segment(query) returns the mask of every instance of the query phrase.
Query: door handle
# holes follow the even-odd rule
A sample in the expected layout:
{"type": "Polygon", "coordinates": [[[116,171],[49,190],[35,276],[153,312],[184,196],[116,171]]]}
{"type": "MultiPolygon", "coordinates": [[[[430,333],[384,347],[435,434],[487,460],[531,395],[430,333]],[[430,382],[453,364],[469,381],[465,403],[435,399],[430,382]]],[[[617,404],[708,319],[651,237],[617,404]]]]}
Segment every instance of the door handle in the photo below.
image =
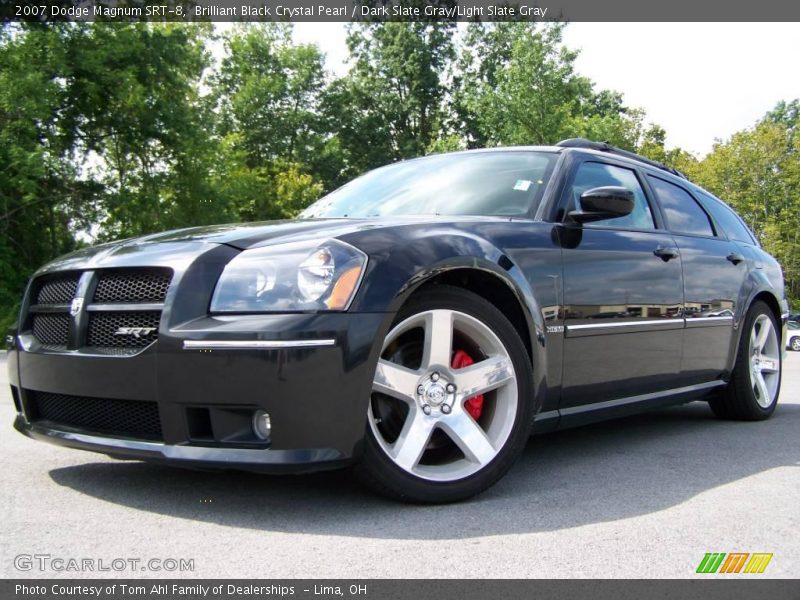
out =
{"type": "Polygon", "coordinates": [[[676,248],[662,247],[658,247],[653,251],[654,255],[660,258],[665,262],[667,262],[672,259],[680,256],[679,252],[676,248]]]}
{"type": "Polygon", "coordinates": [[[726,259],[735,265],[737,265],[745,260],[745,257],[737,253],[732,253],[728,255],[727,255],[726,259]]]}

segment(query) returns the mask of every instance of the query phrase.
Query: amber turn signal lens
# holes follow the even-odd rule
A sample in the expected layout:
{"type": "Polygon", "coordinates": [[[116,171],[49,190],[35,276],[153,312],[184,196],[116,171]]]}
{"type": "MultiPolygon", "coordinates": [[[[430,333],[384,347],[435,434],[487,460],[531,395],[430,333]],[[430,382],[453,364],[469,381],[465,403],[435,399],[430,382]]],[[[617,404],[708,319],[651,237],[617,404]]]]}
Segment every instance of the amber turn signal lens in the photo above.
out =
{"type": "Polygon", "coordinates": [[[358,283],[362,268],[361,266],[355,266],[345,271],[337,280],[329,297],[325,302],[326,306],[331,310],[343,310],[347,305],[358,283]]]}

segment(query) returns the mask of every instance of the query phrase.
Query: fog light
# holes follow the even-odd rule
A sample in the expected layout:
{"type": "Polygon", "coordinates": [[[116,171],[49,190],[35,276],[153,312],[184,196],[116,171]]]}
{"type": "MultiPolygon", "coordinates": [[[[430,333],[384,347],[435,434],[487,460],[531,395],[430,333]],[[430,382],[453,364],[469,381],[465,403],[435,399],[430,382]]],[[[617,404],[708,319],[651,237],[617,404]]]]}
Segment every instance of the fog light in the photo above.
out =
{"type": "Polygon", "coordinates": [[[252,424],[254,434],[261,440],[269,440],[271,433],[271,419],[269,413],[262,410],[258,410],[254,412],[252,424]]]}

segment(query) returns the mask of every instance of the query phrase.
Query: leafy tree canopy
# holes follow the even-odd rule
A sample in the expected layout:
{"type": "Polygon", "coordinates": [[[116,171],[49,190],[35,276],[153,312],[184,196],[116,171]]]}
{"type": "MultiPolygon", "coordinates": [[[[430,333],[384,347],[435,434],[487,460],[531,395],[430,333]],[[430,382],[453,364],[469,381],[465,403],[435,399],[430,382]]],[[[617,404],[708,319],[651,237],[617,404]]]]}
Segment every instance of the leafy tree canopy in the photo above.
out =
{"type": "Polygon", "coordinates": [[[230,221],[290,218],[319,196],[371,167],[428,153],[483,146],[551,143],[578,136],[607,141],[674,166],[734,206],[785,268],[790,296],[800,299],[800,152],[800,100],[783,101],[752,127],[716,143],[711,153],[702,159],[665,144],[667,131],[647,121],[644,110],[626,105],[620,92],[601,89],[575,69],[577,52],[563,44],[564,25],[519,23],[471,24],[463,31],[445,23],[401,22],[352,24],[348,29],[349,71],[338,78],[325,71],[325,57],[316,45],[294,43],[291,25],[270,23],[235,27],[220,39],[210,24],[98,23],[1,25],[0,30],[0,326],[13,321],[19,296],[32,272],[47,260],[85,244],[183,226],[230,221]]]}

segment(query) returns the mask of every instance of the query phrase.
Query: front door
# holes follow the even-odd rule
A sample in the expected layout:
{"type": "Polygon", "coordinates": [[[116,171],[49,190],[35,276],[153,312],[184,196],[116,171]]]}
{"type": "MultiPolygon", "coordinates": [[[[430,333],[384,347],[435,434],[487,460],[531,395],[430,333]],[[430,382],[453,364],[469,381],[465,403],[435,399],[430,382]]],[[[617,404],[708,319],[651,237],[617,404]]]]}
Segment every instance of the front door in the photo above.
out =
{"type": "Polygon", "coordinates": [[[581,193],[591,188],[603,186],[624,186],[635,193],[635,209],[629,216],[577,226],[563,226],[559,230],[563,255],[565,322],[564,359],[561,414],[580,412],[580,408],[673,388],[680,369],[684,321],[681,312],[683,301],[681,258],[672,235],[659,228],[660,220],[648,202],[639,174],[623,164],[586,160],[577,166],[567,187],[567,205],[576,206],[581,193]]]}

